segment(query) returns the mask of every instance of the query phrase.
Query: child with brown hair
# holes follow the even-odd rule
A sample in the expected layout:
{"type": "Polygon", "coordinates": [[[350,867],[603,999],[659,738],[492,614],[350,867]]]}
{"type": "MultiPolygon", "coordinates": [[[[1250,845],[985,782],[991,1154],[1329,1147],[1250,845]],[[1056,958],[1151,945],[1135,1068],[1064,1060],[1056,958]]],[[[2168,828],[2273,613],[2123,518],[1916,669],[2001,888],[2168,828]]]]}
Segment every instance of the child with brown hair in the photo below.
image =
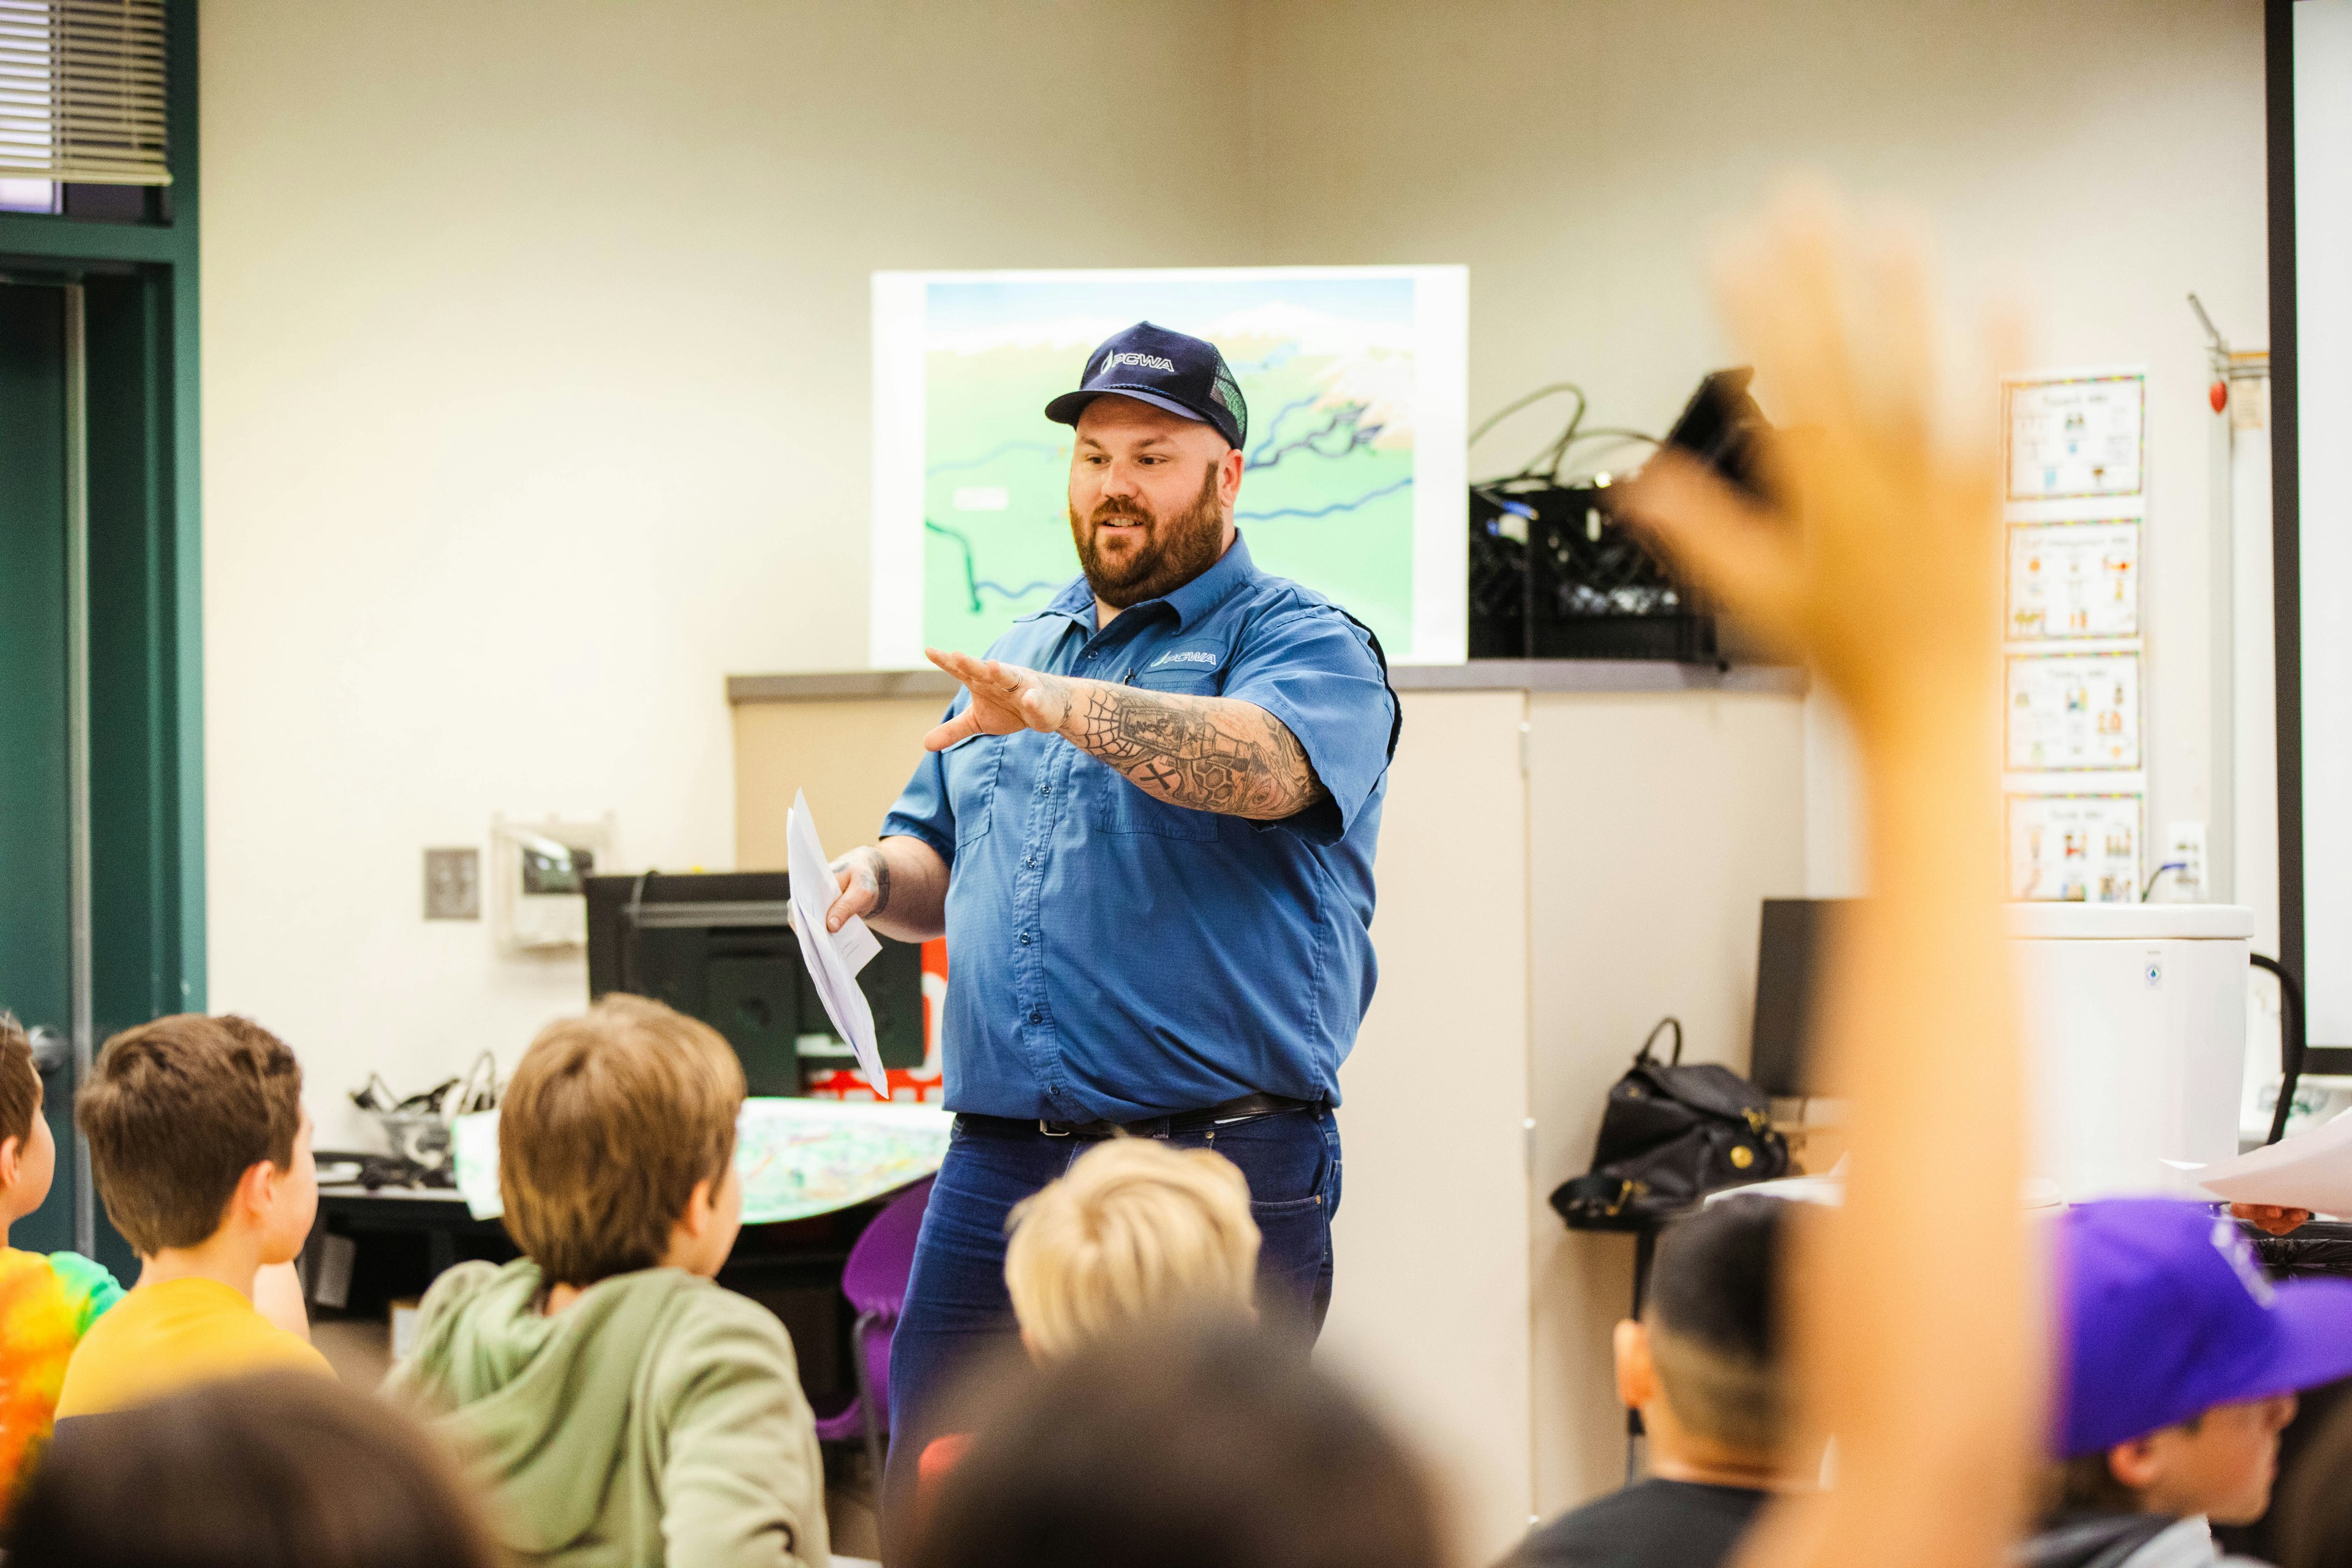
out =
{"type": "Polygon", "coordinates": [[[286,1270],[307,1239],[317,1208],[317,1185],[299,1066],[284,1042],[247,1018],[185,1014],[161,1017],[108,1040],[78,1098],[75,1119],[89,1142],[95,1183],[111,1222],[143,1260],[137,1285],[83,1338],[68,1366],[56,1411],[60,1420],[132,1405],[193,1384],[270,1367],[294,1367],[331,1377],[328,1362],[309,1342],[256,1306],[257,1280],[268,1269],[286,1270]]]}
{"type": "Polygon", "coordinates": [[[732,1159],[745,1079],[730,1047],[710,1027],[646,998],[616,994],[541,1032],[520,1060],[499,1105],[499,1183],[507,1229],[526,1256],[504,1267],[471,1261],[443,1274],[424,1300],[415,1354],[395,1368],[386,1387],[436,1412],[493,1500],[494,1528],[520,1559],[562,1563],[822,1564],[830,1561],[820,1453],[788,1333],[771,1311],[715,1284],[740,1226],[741,1186],[732,1159]]]}
{"type": "Polygon", "coordinates": [[[4,1505],[51,1428],[56,1403],[72,1352],[95,1321],[123,1296],[121,1287],[102,1265],[75,1253],[36,1254],[7,1247],[7,1228],[41,1206],[52,1185],[58,1147],[44,1113],[44,1089],[27,1035],[13,1016],[0,1011],[0,1505],[4,1505]]]}
{"type": "Polygon", "coordinates": [[[377,1400],[305,1373],[277,1370],[199,1385],[131,1410],[79,1417],[68,1425],[26,1489],[0,1544],[10,1568],[496,1568],[500,1562],[450,1462],[412,1423],[377,1400]]]}

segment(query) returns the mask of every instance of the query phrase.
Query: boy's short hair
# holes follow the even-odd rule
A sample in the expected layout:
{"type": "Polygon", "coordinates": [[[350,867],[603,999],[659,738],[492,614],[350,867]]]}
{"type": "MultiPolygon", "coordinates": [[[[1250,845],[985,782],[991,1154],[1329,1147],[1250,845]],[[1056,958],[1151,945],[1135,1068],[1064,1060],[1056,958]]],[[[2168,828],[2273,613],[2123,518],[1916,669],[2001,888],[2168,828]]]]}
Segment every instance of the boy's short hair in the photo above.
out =
{"type": "Polygon", "coordinates": [[[42,1104],[43,1088],[27,1034],[12,1013],[0,1009],[0,1142],[14,1137],[21,1145],[31,1137],[33,1121],[42,1104]]]}
{"type": "Polygon", "coordinates": [[[1766,1454],[1779,1448],[1787,1433],[1790,1400],[1782,1341],[1780,1274],[1789,1205],[1785,1200],[1752,1194],[1714,1203],[1666,1228],[1658,1245],[1645,1311],[1652,1357],[1665,1401],[1682,1425],[1700,1436],[1743,1451],[1766,1454]]]}
{"type": "Polygon", "coordinates": [[[290,1166],[301,1121],[301,1069],[289,1047],[268,1030],[242,1016],[185,1014],[163,1016],[113,1036],[100,1051],[91,1079],[77,1095],[76,1121],[89,1142],[93,1173],[110,1221],[141,1255],[200,1244],[220,1228],[225,1209],[247,1169],[266,1160],[282,1170],[290,1166]]]}
{"type": "Polygon", "coordinates": [[[1009,1215],[1005,1278],[1017,1320],[1038,1355],[1064,1357],[1120,1325],[1160,1314],[1229,1307],[1244,1315],[1252,1309],[1260,1233],[1251,1215],[1247,1180],[1234,1163],[1210,1150],[1174,1150],[1160,1141],[1117,1137],[1084,1153],[1062,1177],[1016,1205],[1009,1215]]]}
{"type": "Polygon", "coordinates": [[[658,1264],[698,1182],[721,1179],[733,1157],[737,1120],[747,1088],[739,1059],[718,1031],[653,999],[614,993],[583,1014],[549,1025],[528,1047],[500,1100],[499,1180],[507,1231],[551,1282],[578,1286],[658,1264]]]}
{"type": "Polygon", "coordinates": [[[1284,1568],[1433,1568],[1453,1559],[1450,1522],[1428,1470],[1388,1424],[1291,1339],[1234,1322],[1151,1324],[1112,1335],[1029,1376],[1001,1384],[992,1405],[976,1411],[971,1446],[918,1516],[904,1558],[914,1568],[1213,1568],[1276,1564],[1284,1568]]]}

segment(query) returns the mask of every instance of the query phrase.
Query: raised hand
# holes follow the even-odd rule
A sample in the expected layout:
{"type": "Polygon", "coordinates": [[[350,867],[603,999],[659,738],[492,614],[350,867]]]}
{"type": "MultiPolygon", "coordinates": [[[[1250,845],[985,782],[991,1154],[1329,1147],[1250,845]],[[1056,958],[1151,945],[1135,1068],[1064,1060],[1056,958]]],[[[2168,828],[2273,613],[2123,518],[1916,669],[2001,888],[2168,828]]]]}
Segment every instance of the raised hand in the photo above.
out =
{"type": "Polygon", "coordinates": [[[937,752],[977,734],[1008,734],[1029,728],[1051,733],[1061,727],[1069,710],[1070,680],[1001,661],[975,658],[958,652],[926,648],[926,657],[937,667],[963,684],[971,696],[967,710],[936,727],[924,739],[925,749],[937,752]]]}
{"type": "MultiPolygon", "coordinates": [[[[1717,288],[1727,325],[1758,367],[1758,384],[1786,431],[1777,447],[1785,505],[1761,506],[1678,452],[1661,452],[1625,494],[1630,516],[1726,606],[1782,654],[1809,660],[1860,728],[1901,723],[1906,708],[1983,692],[2000,630],[1999,447],[1989,419],[1960,424],[1978,432],[1954,439],[1936,417],[1938,368],[1929,272],[1919,245],[1887,229],[1861,236],[1825,194],[1784,199],[1752,238],[1723,259],[1717,288]]],[[[1988,333],[1995,371],[2017,362],[2017,331],[2011,327],[1988,333]]],[[[1988,410],[1996,395],[1989,374],[1979,391],[1988,410]]]]}

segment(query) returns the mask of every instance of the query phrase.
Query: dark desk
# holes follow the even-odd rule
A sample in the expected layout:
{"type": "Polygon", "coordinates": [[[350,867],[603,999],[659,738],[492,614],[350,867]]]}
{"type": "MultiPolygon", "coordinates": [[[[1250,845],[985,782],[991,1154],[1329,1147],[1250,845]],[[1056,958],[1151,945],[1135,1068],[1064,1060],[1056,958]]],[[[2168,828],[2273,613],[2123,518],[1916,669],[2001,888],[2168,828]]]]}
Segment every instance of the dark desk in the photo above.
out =
{"type": "MultiPolygon", "coordinates": [[[[323,1237],[341,1237],[357,1247],[344,1309],[362,1315],[386,1316],[393,1300],[421,1297],[433,1279],[460,1260],[510,1261],[519,1252],[499,1220],[477,1220],[453,1189],[320,1185],[319,1214],[304,1256],[304,1279],[315,1282],[323,1237]]],[[[784,1223],[745,1226],[718,1279],[720,1284],[765,1305],[784,1322],[793,1338],[803,1388],[819,1405],[854,1393],[848,1340],[854,1316],[840,1289],[841,1272],[856,1239],[887,1202],[887,1197],[825,1215],[784,1223]]]]}

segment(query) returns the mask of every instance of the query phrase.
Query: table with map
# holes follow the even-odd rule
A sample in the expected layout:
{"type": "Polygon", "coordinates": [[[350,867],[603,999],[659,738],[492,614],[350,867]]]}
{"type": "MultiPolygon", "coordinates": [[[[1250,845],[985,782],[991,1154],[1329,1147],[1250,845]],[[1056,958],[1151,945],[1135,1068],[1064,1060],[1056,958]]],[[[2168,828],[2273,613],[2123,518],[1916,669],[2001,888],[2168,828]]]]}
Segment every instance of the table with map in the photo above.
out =
{"type": "MultiPolygon", "coordinates": [[[[880,1197],[937,1172],[945,1156],[953,1115],[936,1107],[791,1098],[747,1099],[739,1119],[735,1162],[744,1187],[742,1220],[747,1224],[776,1223],[826,1214],[880,1197]]],[[[502,1213],[498,1177],[498,1112],[490,1111],[460,1118],[454,1130],[453,1149],[457,1185],[474,1218],[494,1218],[502,1213]]]]}

